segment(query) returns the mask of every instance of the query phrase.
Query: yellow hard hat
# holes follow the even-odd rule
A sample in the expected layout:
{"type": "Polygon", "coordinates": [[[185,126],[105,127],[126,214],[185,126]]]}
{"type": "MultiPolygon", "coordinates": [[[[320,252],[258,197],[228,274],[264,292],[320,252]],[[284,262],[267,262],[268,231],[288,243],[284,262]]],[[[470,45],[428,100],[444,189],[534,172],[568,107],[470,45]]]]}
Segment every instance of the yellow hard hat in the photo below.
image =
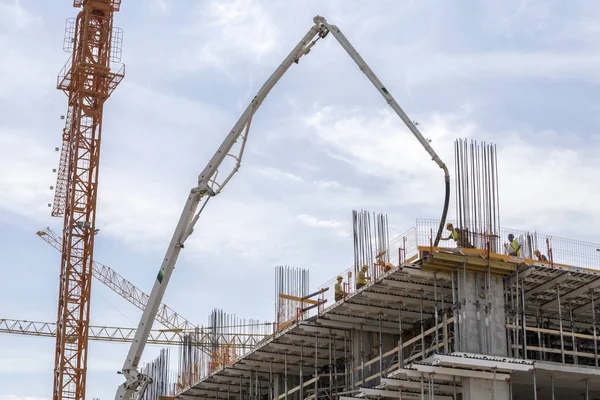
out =
{"type": "Polygon", "coordinates": [[[449,229],[447,228],[453,227],[452,223],[447,223],[446,225],[446,229],[449,229]]]}
{"type": "Polygon", "coordinates": [[[538,254],[541,252],[537,249],[535,249],[534,252],[534,254],[538,254]]]}
{"type": "Polygon", "coordinates": [[[341,276],[337,276],[337,280],[343,279],[343,277],[341,276]]]}
{"type": "Polygon", "coordinates": [[[368,269],[368,265],[366,264],[365,263],[362,267],[364,270],[365,268],[368,269]]]}

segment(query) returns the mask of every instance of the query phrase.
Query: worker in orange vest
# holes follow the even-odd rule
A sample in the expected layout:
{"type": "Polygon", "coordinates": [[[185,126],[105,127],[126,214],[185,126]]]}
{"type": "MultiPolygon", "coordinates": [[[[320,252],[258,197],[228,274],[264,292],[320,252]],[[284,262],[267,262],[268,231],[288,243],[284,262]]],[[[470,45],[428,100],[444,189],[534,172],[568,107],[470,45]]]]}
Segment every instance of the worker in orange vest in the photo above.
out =
{"type": "Polygon", "coordinates": [[[390,263],[383,260],[383,256],[385,253],[385,251],[379,254],[378,253],[376,260],[376,264],[379,265],[382,269],[385,274],[394,268],[394,265],[390,263]]]}

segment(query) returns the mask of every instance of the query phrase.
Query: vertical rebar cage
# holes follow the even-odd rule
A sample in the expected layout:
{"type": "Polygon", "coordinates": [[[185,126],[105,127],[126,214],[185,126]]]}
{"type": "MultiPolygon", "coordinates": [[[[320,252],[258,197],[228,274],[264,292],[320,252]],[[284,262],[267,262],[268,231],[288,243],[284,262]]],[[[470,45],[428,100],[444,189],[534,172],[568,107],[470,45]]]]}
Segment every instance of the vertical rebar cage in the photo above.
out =
{"type": "Polygon", "coordinates": [[[385,264],[390,263],[390,243],[389,236],[388,219],[387,215],[383,214],[372,213],[364,210],[358,211],[352,210],[353,230],[354,252],[354,273],[356,276],[363,266],[367,264],[369,276],[376,278],[383,272],[385,264]]]}
{"type": "Polygon", "coordinates": [[[209,316],[207,326],[198,327],[191,331],[187,331],[183,334],[179,348],[179,357],[178,374],[176,388],[177,392],[187,389],[201,379],[218,370],[234,364],[237,360],[256,346],[259,342],[272,334],[273,330],[272,323],[259,321],[254,319],[239,318],[234,314],[227,313],[219,309],[214,309],[209,316]]]}
{"type": "Polygon", "coordinates": [[[295,268],[287,266],[277,266],[275,269],[275,303],[276,307],[275,314],[275,320],[279,329],[285,326],[286,323],[302,318],[304,314],[300,309],[302,303],[290,297],[301,298],[309,295],[309,270],[305,269],[295,268]]]}
{"type": "Polygon", "coordinates": [[[479,143],[474,140],[456,139],[455,146],[456,224],[454,228],[458,230],[460,247],[472,247],[489,250],[498,253],[500,244],[499,228],[500,224],[497,155],[496,145],[483,142],[479,143]]]}
{"type": "Polygon", "coordinates": [[[151,378],[152,382],[148,386],[140,400],[155,400],[162,396],[172,396],[174,393],[174,383],[172,374],[170,368],[170,353],[169,349],[161,349],[158,357],[152,361],[143,366],[141,370],[143,374],[151,378]]]}

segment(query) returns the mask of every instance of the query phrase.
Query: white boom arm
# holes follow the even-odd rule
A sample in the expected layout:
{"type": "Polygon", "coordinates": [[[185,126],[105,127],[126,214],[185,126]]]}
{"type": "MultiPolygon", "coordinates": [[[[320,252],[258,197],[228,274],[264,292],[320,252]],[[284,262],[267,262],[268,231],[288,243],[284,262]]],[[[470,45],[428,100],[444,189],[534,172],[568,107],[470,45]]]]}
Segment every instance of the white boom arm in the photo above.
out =
{"type": "Polygon", "coordinates": [[[198,185],[191,189],[159,271],[122,370],[126,380],[117,390],[115,400],[139,400],[151,379],[137,371],[138,366],[152,326],[180,252],[193,229],[209,199],[219,193],[239,168],[252,118],[254,114],[274,86],[292,65],[299,62],[300,58],[309,53],[314,44],[330,32],[338,41],[374,85],[435,161],[444,171],[449,182],[448,170],[427,141],[346,38],[336,26],[328,24],[324,17],[316,16],[314,25],[266,81],[252,100],[198,178],[198,185]],[[218,169],[227,155],[236,159],[236,165],[221,183],[217,183],[218,169]],[[236,156],[231,150],[240,138],[241,143],[236,156]],[[198,211],[198,206],[202,198],[206,198],[198,211]]]}

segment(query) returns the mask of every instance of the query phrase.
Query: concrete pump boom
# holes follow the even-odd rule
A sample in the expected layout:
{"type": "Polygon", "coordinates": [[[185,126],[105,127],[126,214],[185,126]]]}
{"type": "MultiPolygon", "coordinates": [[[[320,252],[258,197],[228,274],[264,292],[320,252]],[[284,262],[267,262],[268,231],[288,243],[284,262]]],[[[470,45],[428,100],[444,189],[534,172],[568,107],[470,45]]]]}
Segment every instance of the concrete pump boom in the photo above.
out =
{"type": "Polygon", "coordinates": [[[115,400],[139,400],[150,382],[150,378],[137,371],[139,363],[155,318],[178,257],[209,199],[219,193],[237,171],[240,165],[253,116],[273,87],[294,63],[298,63],[301,57],[308,54],[317,41],[331,33],[355,62],[409,129],[445,174],[446,192],[442,219],[437,235],[435,245],[439,240],[446,217],[449,198],[449,174],[446,166],[410,119],[336,25],[330,25],[322,16],[315,16],[314,25],[266,81],[252,100],[199,176],[197,185],[190,192],[155,281],[122,370],[126,380],[117,390],[115,400]],[[226,156],[231,156],[237,163],[221,183],[217,182],[218,170],[226,156]],[[233,146],[241,139],[237,155],[232,152],[233,146]],[[203,199],[203,204],[197,212],[198,206],[203,199]]]}

